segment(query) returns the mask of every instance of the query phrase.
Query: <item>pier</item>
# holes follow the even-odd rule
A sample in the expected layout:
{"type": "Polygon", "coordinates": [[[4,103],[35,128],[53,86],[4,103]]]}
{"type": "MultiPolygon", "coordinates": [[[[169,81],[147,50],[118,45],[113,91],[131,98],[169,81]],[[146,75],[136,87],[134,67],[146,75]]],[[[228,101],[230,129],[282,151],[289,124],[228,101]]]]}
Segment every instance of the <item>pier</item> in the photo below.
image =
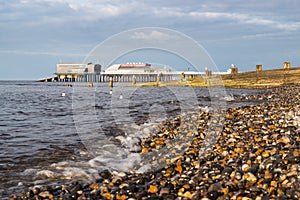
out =
{"type": "MultiPolygon", "coordinates": [[[[186,79],[188,77],[194,77],[192,78],[203,76],[207,75],[206,74],[205,72],[190,72],[176,71],[174,72],[166,72],[162,73],[162,72],[157,73],[153,72],[141,73],[115,73],[105,72],[101,73],[100,79],[99,82],[108,82],[110,77],[113,77],[113,81],[116,82],[132,82],[134,78],[137,82],[161,82],[175,80],[181,80],[183,73],[186,79]]],[[[215,74],[228,74],[224,72],[222,73],[212,73],[215,74]]]]}
{"type": "Polygon", "coordinates": [[[55,82],[53,81],[62,82],[109,82],[111,77],[114,82],[161,82],[175,80],[179,80],[183,78],[194,78],[207,75],[218,75],[227,74],[231,72],[212,72],[208,70],[203,72],[189,71],[172,71],[168,68],[160,68],[162,69],[155,68],[149,64],[141,63],[137,63],[115,64],[109,67],[105,71],[101,71],[101,65],[97,64],[87,63],[58,63],[57,66],[57,70],[55,76],[39,80],[41,82],[55,82]]]}
{"type": "MultiPolygon", "coordinates": [[[[99,74],[79,73],[75,73],[59,74],[56,76],[39,80],[41,82],[51,82],[55,81],[62,82],[109,82],[110,78],[111,77],[112,77],[114,82],[132,82],[135,78],[136,82],[153,82],[162,81],[180,80],[182,76],[183,72],[186,78],[191,77],[195,78],[196,77],[204,76],[207,74],[204,72],[190,72],[176,71],[176,72],[154,73],[155,72],[139,73],[118,73],[102,72],[99,74]]],[[[228,74],[228,72],[219,72],[215,73],[212,73],[212,75],[219,75],[228,74]]]]}

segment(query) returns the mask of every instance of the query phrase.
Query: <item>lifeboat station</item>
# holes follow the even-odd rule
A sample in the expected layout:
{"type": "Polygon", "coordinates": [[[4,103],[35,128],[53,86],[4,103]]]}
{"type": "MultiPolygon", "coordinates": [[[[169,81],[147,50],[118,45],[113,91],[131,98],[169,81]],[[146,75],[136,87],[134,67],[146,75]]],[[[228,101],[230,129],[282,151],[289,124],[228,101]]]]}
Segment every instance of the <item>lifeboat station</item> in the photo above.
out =
{"type": "Polygon", "coordinates": [[[89,63],[60,63],[58,64],[57,65],[57,70],[55,74],[58,77],[54,77],[57,81],[62,82],[99,82],[100,79],[101,65],[97,64],[89,63]]]}

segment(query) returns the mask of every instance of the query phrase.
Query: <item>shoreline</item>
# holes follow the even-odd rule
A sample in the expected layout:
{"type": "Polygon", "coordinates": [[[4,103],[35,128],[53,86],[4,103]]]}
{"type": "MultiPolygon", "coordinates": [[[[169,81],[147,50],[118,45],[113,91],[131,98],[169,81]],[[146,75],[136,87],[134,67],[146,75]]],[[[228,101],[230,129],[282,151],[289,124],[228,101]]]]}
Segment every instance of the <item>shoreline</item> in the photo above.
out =
{"type": "Polygon", "coordinates": [[[129,85],[127,86],[144,87],[166,87],[170,86],[181,87],[197,87],[206,88],[219,87],[223,88],[242,89],[266,89],[291,85],[294,85],[294,83],[275,82],[261,81],[259,83],[250,81],[250,82],[246,81],[246,82],[229,79],[225,79],[220,77],[201,77],[203,78],[186,79],[181,81],[177,81],[157,82],[140,83],[133,85],[129,85]]]}
{"type": "Polygon", "coordinates": [[[199,77],[190,77],[184,78],[180,80],[161,82],[154,82],[142,83],[136,85],[138,86],[183,86],[202,87],[206,88],[211,87],[239,88],[248,89],[263,89],[283,86],[287,85],[300,84],[299,75],[300,77],[300,67],[296,67],[294,68],[284,69],[262,70],[253,71],[236,73],[221,75],[215,75],[199,77]]]}
{"type": "MultiPolygon", "coordinates": [[[[205,152],[199,158],[199,151],[207,135],[203,134],[207,128],[203,119],[209,119],[211,114],[203,112],[196,115],[196,122],[198,130],[193,136],[192,142],[188,149],[178,158],[168,161],[166,166],[161,170],[142,174],[130,173],[116,173],[105,170],[98,172],[101,178],[93,183],[76,183],[66,186],[35,188],[24,192],[24,194],[15,195],[12,199],[33,198],[37,197],[41,199],[115,199],[175,199],[179,197],[183,199],[263,199],[286,199],[299,199],[300,189],[300,152],[299,148],[300,144],[299,130],[300,122],[300,85],[295,85],[270,88],[271,93],[263,96],[267,102],[257,105],[227,109],[220,137],[211,151],[205,152]]],[[[152,136],[142,143],[142,154],[157,150],[168,145],[169,135],[178,135],[178,120],[166,122],[160,131],[152,136]]]]}

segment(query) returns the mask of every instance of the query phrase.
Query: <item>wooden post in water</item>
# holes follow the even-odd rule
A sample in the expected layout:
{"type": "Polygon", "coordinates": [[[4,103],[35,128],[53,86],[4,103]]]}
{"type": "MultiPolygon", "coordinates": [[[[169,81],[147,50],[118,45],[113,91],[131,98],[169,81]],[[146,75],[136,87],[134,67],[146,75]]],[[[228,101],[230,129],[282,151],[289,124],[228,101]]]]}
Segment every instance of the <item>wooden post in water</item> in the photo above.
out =
{"type": "Polygon", "coordinates": [[[93,87],[93,83],[92,82],[88,82],[88,87],[93,87]]]}
{"type": "Polygon", "coordinates": [[[161,80],[161,73],[159,73],[157,74],[157,78],[156,82],[159,83],[161,80]]]}
{"type": "Polygon", "coordinates": [[[136,85],[136,78],[134,74],[132,77],[132,85],[136,85]]]}
{"type": "Polygon", "coordinates": [[[110,94],[112,94],[113,82],[113,77],[111,76],[110,75],[109,80],[110,94]]]}
{"type": "Polygon", "coordinates": [[[113,78],[114,77],[110,76],[109,81],[109,86],[112,90],[113,86],[113,78]]]}

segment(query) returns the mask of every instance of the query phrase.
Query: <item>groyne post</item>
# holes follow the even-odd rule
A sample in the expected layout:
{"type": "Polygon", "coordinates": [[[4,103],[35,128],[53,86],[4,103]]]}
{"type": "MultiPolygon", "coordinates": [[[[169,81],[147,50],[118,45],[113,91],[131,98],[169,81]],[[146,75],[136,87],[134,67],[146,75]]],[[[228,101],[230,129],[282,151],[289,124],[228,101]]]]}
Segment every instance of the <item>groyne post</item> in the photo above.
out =
{"type": "Polygon", "coordinates": [[[157,78],[156,82],[159,83],[161,80],[161,73],[159,73],[157,74],[157,78]]]}
{"type": "Polygon", "coordinates": [[[260,75],[262,71],[262,64],[258,64],[257,66],[256,64],[256,83],[258,83],[260,78],[260,75]]]}
{"type": "Polygon", "coordinates": [[[113,86],[113,78],[114,77],[110,76],[109,81],[109,86],[112,90],[113,86]]]}
{"type": "Polygon", "coordinates": [[[132,77],[132,85],[136,85],[136,78],[134,74],[132,77]]]}
{"type": "Polygon", "coordinates": [[[183,82],[185,78],[185,73],[183,71],[181,74],[181,82],[183,82]]]}
{"type": "Polygon", "coordinates": [[[290,66],[290,62],[284,62],[283,65],[284,70],[283,75],[283,83],[286,84],[287,80],[287,76],[289,72],[290,66]]]}
{"type": "Polygon", "coordinates": [[[88,82],[88,87],[93,87],[93,82],[88,82]]]}

